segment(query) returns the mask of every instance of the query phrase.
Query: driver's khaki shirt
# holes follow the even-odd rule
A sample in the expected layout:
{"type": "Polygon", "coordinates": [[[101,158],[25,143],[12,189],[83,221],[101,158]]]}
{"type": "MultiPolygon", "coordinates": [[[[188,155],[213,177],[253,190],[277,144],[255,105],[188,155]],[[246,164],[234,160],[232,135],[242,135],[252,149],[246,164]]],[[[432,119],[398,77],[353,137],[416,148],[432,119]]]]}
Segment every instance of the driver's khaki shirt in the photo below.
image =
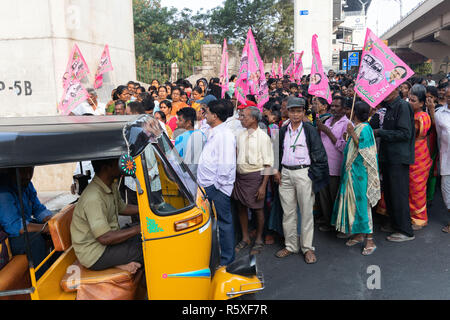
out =
{"type": "Polygon", "coordinates": [[[91,182],[82,193],[75,207],[70,228],[73,247],[77,258],[84,267],[88,268],[95,264],[107,248],[96,239],[109,231],[115,231],[120,229],[118,218],[118,213],[124,211],[127,205],[121,198],[118,191],[118,185],[115,181],[110,188],[104,184],[102,180],[95,175],[91,182]]]}

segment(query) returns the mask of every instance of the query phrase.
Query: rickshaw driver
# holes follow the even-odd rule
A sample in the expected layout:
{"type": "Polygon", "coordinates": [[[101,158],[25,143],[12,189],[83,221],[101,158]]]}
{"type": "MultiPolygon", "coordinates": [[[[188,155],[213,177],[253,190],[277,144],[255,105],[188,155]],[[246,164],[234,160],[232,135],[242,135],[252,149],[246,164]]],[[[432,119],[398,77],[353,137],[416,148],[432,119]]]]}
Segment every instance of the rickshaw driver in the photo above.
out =
{"type": "MultiPolygon", "coordinates": [[[[47,255],[46,250],[46,241],[42,234],[48,234],[48,228],[45,223],[52,217],[52,212],[45,207],[39,200],[35,189],[31,180],[34,173],[34,166],[19,168],[20,180],[21,185],[25,217],[27,225],[27,229],[30,234],[31,243],[30,244],[32,257],[35,267],[40,264],[47,255]]],[[[0,224],[5,231],[9,236],[12,255],[25,254],[25,238],[20,204],[18,196],[16,177],[16,168],[11,168],[6,170],[6,174],[0,176],[0,224]]],[[[46,263],[37,273],[38,278],[43,274],[48,267],[46,263]]]]}
{"type": "Polygon", "coordinates": [[[118,218],[118,214],[129,216],[138,214],[138,206],[127,204],[120,198],[116,179],[120,178],[120,174],[117,157],[116,159],[98,160],[91,161],[96,175],[82,193],[75,208],[70,228],[73,248],[80,263],[86,268],[97,271],[115,267],[134,273],[143,265],[143,256],[139,224],[128,228],[120,229],[118,218]]]}

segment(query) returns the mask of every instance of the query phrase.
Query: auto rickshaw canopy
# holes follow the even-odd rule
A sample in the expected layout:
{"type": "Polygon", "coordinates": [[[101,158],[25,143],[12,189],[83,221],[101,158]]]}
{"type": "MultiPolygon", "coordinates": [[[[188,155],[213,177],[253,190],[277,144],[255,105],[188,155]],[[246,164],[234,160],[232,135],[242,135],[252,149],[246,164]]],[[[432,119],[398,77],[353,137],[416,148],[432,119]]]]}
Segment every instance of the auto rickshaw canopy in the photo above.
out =
{"type": "Polygon", "coordinates": [[[127,153],[128,149],[123,134],[123,129],[127,123],[133,122],[140,117],[134,114],[133,116],[55,116],[33,117],[12,117],[0,118],[0,168],[19,167],[53,164],[120,157],[123,153],[127,153]]]}

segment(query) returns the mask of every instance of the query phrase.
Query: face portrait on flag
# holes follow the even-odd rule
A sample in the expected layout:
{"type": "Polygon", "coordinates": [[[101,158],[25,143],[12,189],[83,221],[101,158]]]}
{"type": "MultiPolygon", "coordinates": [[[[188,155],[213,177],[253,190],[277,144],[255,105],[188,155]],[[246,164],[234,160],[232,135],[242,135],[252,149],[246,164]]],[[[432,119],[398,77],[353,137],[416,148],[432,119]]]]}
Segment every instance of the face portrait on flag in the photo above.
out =
{"type": "Polygon", "coordinates": [[[386,79],[389,83],[394,84],[396,80],[400,80],[404,78],[407,74],[407,69],[401,66],[397,66],[399,67],[395,67],[392,71],[388,72],[386,72],[386,79]]]}
{"type": "Polygon", "coordinates": [[[384,43],[369,29],[367,29],[364,50],[362,54],[360,66],[355,86],[355,92],[366,102],[373,108],[377,106],[399,86],[414,74],[414,73],[399,57],[395,55],[389,47],[384,43]]]}
{"type": "Polygon", "coordinates": [[[310,81],[308,89],[308,93],[314,96],[323,98],[327,100],[330,105],[332,101],[331,91],[329,85],[328,78],[325,73],[323,68],[322,61],[320,56],[317,38],[317,35],[313,35],[311,44],[312,50],[312,60],[310,81]]]}
{"type": "Polygon", "coordinates": [[[320,83],[322,79],[321,75],[318,73],[316,73],[311,76],[310,83],[316,85],[320,84],[320,83]]]}

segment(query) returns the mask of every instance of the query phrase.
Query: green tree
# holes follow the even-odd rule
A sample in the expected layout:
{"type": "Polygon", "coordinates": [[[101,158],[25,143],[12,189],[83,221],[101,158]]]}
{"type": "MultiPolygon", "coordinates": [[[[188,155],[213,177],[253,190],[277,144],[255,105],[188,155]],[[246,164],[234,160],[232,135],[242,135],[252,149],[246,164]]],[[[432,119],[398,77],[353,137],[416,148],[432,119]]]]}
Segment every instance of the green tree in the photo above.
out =
{"type": "Polygon", "coordinates": [[[211,11],[210,15],[209,30],[212,30],[212,35],[217,43],[221,43],[224,37],[230,40],[236,45],[242,47],[245,41],[248,29],[251,28],[260,54],[263,60],[267,62],[272,60],[275,57],[282,56],[286,60],[293,49],[293,22],[294,12],[292,0],[226,0],[223,7],[217,7],[211,11]]]}
{"type": "Polygon", "coordinates": [[[150,60],[160,63],[165,62],[166,58],[165,55],[168,49],[168,43],[169,39],[176,31],[176,16],[177,10],[174,8],[170,8],[160,7],[159,1],[137,0],[133,0],[134,27],[135,37],[135,50],[136,58],[142,57],[143,61],[150,60]]]}
{"type": "Polygon", "coordinates": [[[168,43],[168,49],[166,53],[166,57],[169,61],[178,63],[181,62],[190,64],[194,64],[201,61],[201,46],[204,44],[208,44],[209,42],[205,37],[203,32],[193,29],[181,39],[179,38],[174,38],[170,37],[168,43]]]}

